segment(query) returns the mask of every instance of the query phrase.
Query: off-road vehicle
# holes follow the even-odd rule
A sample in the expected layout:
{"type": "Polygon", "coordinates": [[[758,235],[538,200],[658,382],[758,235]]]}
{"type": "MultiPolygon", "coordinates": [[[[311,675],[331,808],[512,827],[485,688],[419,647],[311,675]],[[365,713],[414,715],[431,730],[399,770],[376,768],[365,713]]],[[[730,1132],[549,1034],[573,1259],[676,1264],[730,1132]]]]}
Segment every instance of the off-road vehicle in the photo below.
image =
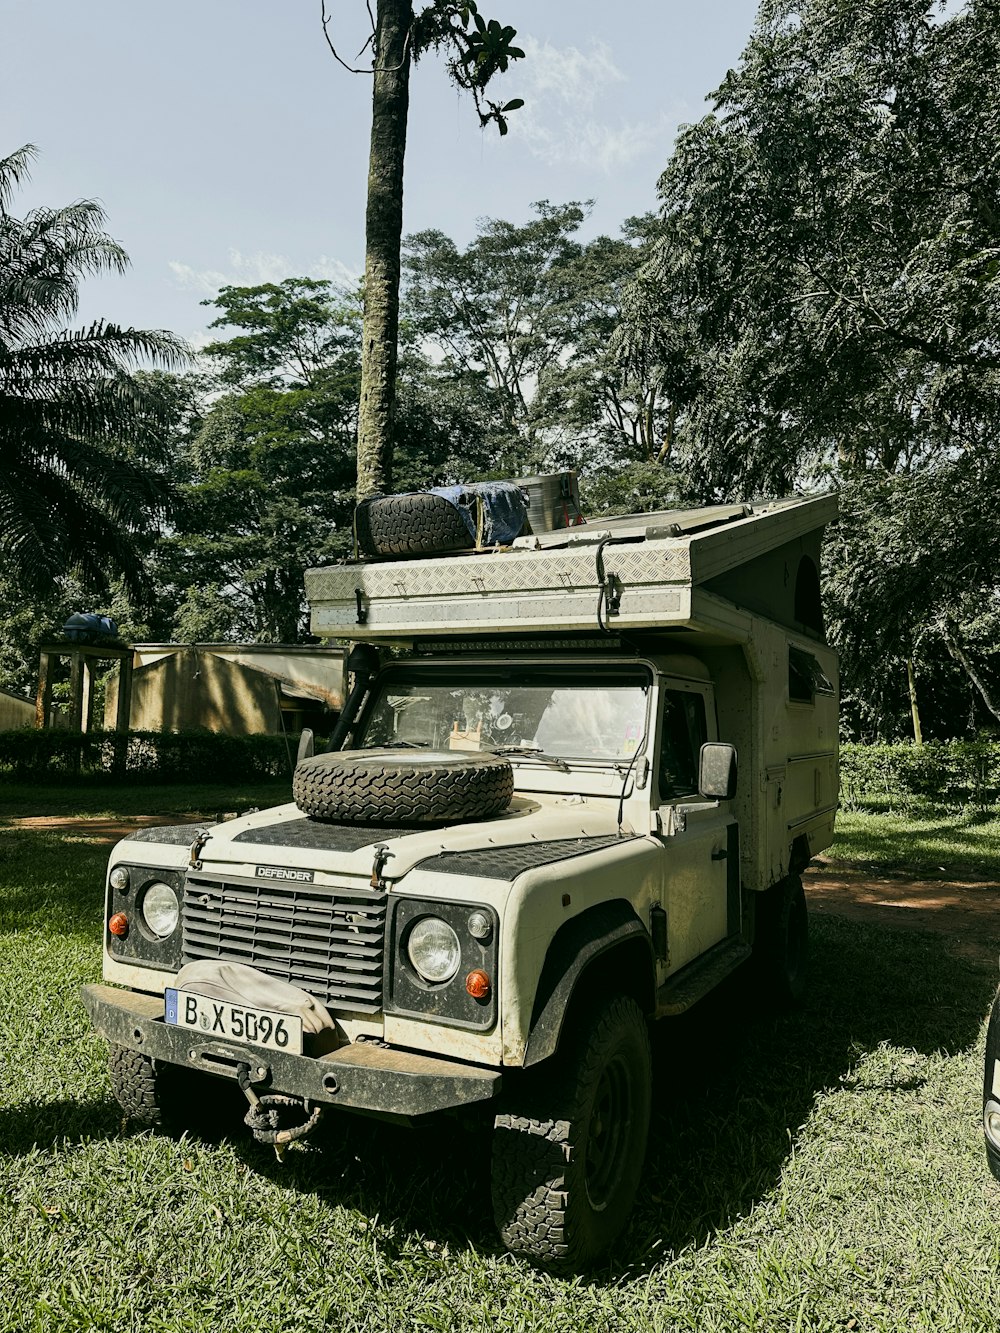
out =
{"type": "Polygon", "coordinates": [[[296,765],[293,803],[216,826],[145,829],[117,844],[110,858],[105,919],[105,983],[85,990],[94,1025],[110,1041],[112,1086],[124,1109],[153,1123],[190,1126],[239,1086],[257,1137],[281,1145],[339,1110],[412,1118],[488,1104],[492,1119],[492,1189],[497,1228],[511,1250],[567,1269],[587,1264],[607,1249],[624,1226],[643,1168],[651,1101],[650,1021],[682,1013],[744,963],[752,985],[794,1002],[805,984],[806,914],[800,871],[832,838],[838,789],[836,655],[824,644],[819,593],[820,534],[836,503],[825,497],[615,519],[518,539],[507,549],[412,558],[361,560],[308,573],[313,632],[350,643],[350,692],[331,748],[296,765]]]}

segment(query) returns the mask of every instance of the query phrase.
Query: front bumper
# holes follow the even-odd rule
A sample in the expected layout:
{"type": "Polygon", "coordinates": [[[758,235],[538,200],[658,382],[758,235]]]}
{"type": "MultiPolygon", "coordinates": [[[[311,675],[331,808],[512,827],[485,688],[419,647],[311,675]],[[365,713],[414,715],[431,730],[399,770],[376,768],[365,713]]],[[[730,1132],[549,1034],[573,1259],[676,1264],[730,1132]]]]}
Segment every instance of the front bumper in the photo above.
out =
{"type": "Polygon", "coordinates": [[[96,1030],[110,1042],[136,1050],[161,1061],[235,1079],[240,1065],[247,1064],[256,1089],[280,1092],[352,1110],[418,1116],[492,1099],[500,1090],[500,1071],[357,1041],[318,1057],[293,1055],[235,1041],[204,1040],[191,1030],[167,1025],[163,1020],[164,998],[98,984],[83,987],[82,998],[96,1030]]]}

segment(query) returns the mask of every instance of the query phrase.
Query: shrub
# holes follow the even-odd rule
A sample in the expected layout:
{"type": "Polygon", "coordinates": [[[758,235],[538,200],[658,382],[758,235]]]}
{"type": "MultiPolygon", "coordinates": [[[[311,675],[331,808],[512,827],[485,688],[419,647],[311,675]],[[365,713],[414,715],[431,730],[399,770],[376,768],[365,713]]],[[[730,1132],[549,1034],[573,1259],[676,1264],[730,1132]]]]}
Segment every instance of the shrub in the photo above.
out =
{"type": "Polygon", "coordinates": [[[995,806],[1000,798],[1000,742],[984,740],[966,741],[930,741],[921,746],[908,743],[872,745],[846,744],[841,747],[841,800],[844,807],[857,809],[873,804],[907,807],[916,804],[931,804],[953,809],[969,807],[986,808],[995,806]]]}
{"type": "Polygon", "coordinates": [[[135,731],[123,737],[112,731],[92,731],[85,734],[55,730],[43,731],[28,728],[0,733],[0,780],[63,780],[68,777],[100,778],[123,772],[135,780],[233,782],[281,776],[289,772],[289,752],[294,760],[297,737],[276,735],[235,736],[203,730],[170,733],[135,731]]]}

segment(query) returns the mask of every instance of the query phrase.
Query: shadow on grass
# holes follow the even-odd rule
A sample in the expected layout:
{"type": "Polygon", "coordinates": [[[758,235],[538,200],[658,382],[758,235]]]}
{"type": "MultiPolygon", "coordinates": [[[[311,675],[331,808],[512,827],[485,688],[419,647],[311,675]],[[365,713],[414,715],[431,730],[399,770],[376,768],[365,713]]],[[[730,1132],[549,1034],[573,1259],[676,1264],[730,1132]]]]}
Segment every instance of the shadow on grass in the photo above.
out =
{"type": "MultiPolygon", "coordinates": [[[[957,1054],[974,1045],[994,990],[994,974],[944,955],[937,937],[870,929],[828,917],[812,924],[812,987],[807,1005],[791,1015],[770,1016],[748,1002],[745,978],[735,977],[689,1015],[658,1025],[654,1035],[655,1091],[649,1153],[633,1219],[611,1262],[585,1280],[604,1286],[656,1266],[670,1253],[701,1242],[749,1211],[776,1186],[800,1128],[822,1092],[848,1084],[859,1060],[882,1044],[923,1053],[957,1054]]],[[[228,1142],[240,1163],[291,1191],[307,1193],[379,1220],[379,1247],[388,1255],[405,1248],[415,1234],[455,1250],[495,1255],[501,1249],[492,1224],[489,1184],[489,1138],[487,1117],[444,1118],[410,1130],[347,1114],[329,1113],[318,1136],[278,1165],[271,1150],[255,1144],[241,1128],[228,1142]]],[[[111,1099],[0,1110],[0,1145],[11,1153],[119,1136],[122,1115],[111,1099]]],[[[910,1075],[884,1090],[888,1096],[920,1084],[910,1075]]]]}
{"type": "MultiPolygon", "coordinates": [[[[790,1014],[770,1016],[746,1003],[745,981],[737,976],[684,1019],[658,1025],[654,1039],[656,1090],[647,1171],[631,1236],[640,1252],[660,1240],[660,1253],[699,1243],[747,1211],[775,1186],[798,1131],[823,1091],[840,1087],[864,1055],[883,1044],[924,1054],[956,1055],[974,1045],[996,988],[996,973],[946,956],[939,937],[874,929],[835,917],[811,922],[811,987],[804,1007],[790,1014]]],[[[915,1087],[911,1078],[885,1088],[886,1096],[915,1087]]]]}

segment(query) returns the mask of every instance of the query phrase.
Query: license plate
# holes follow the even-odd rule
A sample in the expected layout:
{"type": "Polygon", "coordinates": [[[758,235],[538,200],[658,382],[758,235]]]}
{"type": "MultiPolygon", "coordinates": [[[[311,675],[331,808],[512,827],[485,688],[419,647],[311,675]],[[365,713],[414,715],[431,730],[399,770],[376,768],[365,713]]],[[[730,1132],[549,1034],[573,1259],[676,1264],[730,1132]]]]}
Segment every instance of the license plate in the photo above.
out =
{"type": "Polygon", "coordinates": [[[301,1016],[240,1005],[203,996],[193,992],[168,988],[165,992],[165,1020],[167,1024],[197,1031],[201,1035],[235,1040],[300,1055],[303,1048],[303,1022],[301,1016]]]}

